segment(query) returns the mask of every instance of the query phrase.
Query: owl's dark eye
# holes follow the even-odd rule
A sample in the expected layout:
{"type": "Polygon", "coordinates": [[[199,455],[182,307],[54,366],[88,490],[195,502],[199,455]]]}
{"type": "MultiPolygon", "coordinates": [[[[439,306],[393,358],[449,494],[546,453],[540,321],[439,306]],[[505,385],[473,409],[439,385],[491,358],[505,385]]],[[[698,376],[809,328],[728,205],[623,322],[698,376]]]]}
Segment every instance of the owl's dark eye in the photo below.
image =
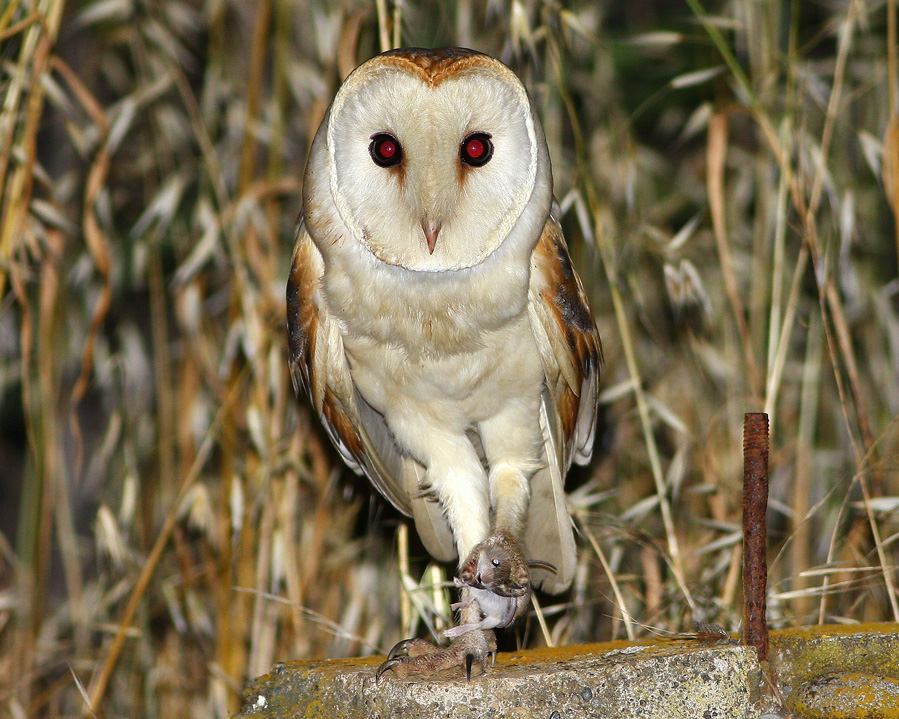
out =
{"type": "Polygon", "coordinates": [[[473,167],[480,167],[484,165],[491,159],[494,147],[491,141],[491,136],[487,133],[473,133],[464,139],[460,148],[460,158],[463,163],[473,167]]]}
{"type": "Polygon", "coordinates": [[[369,152],[374,162],[381,167],[387,168],[392,167],[400,163],[403,157],[402,148],[398,140],[388,133],[377,133],[371,136],[372,141],[369,146],[369,152]]]}

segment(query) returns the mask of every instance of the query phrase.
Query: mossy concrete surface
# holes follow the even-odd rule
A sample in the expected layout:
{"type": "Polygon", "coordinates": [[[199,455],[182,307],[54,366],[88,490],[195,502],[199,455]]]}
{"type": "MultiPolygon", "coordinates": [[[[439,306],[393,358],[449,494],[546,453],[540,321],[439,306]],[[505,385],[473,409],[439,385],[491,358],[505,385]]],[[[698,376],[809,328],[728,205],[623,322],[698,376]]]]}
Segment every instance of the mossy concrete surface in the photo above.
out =
{"type": "MultiPolygon", "coordinates": [[[[629,643],[617,642],[500,654],[494,667],[466,682],[461,670],[418,680],[400,679],[388,672],[376,683],[375,672],[383,657],[280,664],[245,690],[242,719],[277,719],[367,717],[497,717],[536,717],[542,719],[596,718],[709,719],[752,719],[777,707],[753,649],[732,644],[712,645],[680,640],[629,643]]],[[[893,688],[899,684],[899,624],[885,624],[860,627],[829,626],[771,633],[771,669],[786,705],[800,717],[899,717],[888,710],[871,709],[875,713],[834,713],[833,694],[843,696],[844,704],[889,701],[893,688]]]]}
{"type": "Polygon", "coordinates": [[[803,719],[899,719],[899,624],[882,624],[833,626],[788,630],[775,633],[770,656],[779,689],[788,709],[803,719]]]}
{"type": "Polygon", "coordinates": [[[806,719],[899,719],[899,680],[887,677],[858,672],[838,672],[821,676],[800,685],[786,703],[792,712],[806,719]]]}

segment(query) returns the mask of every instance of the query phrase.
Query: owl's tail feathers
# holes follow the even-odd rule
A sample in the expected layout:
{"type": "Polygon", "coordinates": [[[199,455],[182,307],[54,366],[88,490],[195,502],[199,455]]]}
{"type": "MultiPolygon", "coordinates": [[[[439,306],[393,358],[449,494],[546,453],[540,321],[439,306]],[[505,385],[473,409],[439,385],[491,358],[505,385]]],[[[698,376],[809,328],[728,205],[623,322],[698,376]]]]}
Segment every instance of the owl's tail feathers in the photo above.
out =
{"type": "Polygon", "coordinates": [[[534,566],[531,572],[532,584],[550,593],[564,592],[570,585],[575,573],[577,560],[573,525],[568,511],[564,486],[565,461],[560,440],[561,430],[557,412],[553,411],[548,391],[544,391],[540,414],[540,419],[544,442],[546,464],[534,474],[531,480],[531,494],[528,517],[524,537],[524,552],[528,559],[551,563],[557,570],[534,566]]]}
{"type": "Polygon", "coordinates": [[[422,491],[425,469],[413,459],[404,456],[402,471],[407,493],[411,501],[411,508],[417,532],[430,555],[439,561],[448,562],[457,560],[457,551],[451,528],[439,500],[426,491],[422,491]]]}
{"type": "MultiPolygon", "coordinates": [[[[374,485],[398,510],[414,519],[417,531],[429,553],[439,561],[454,561],[457,556],[456,547],[451,530],[439,501],[426,491],[424,480],[425,470],[418,462],[400,452],[382,416],[368,404],[357,390],[354,397],[354,407],[360,420],[356,428],[364,449],[361,456],[364,461],[356,466],[371,480],[374,485]]],[[[343,454],[349,464],[352,459],[343,454]]]]}

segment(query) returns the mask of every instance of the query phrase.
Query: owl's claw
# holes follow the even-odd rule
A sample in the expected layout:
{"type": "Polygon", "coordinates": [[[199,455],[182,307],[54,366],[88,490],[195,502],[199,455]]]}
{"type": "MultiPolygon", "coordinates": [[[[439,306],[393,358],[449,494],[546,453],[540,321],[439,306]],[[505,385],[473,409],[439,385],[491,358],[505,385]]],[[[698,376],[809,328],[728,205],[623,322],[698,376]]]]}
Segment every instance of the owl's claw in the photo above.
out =
{"type": "Polygon", "coordinates": [[[423,483],[419,485],[419,491],[411,496],[415,498],[422,499],[428,501],[439,502],[439,497],[435,489],[429,484],[423,483]]]}
{"type": "Polygon", "coordinates": [[[411,638],[400,641],[392,647],[388,654],[388,661],[396,659],[401,656],[412,657],[416,657],[425,656],[433,653],[437,648],[435,645],[423,639],[417,638],[411,638]]]}
{"type": "Polygon", "coordinates": [[[471,631],[457,638],[448,647],[440,647],[422,639],[409,639],[401,641],[390,650],[387,660],[381,664],[376,672],[376,682],[385,672],[390,671],[400,678],[428,676],[437,672],[461,666],[465,666],[466,678],[470,682],[472,668],[477,661],[483,674],[486,670],[488,658],[493,666],[497,649],[494,631],[471,631]]]}

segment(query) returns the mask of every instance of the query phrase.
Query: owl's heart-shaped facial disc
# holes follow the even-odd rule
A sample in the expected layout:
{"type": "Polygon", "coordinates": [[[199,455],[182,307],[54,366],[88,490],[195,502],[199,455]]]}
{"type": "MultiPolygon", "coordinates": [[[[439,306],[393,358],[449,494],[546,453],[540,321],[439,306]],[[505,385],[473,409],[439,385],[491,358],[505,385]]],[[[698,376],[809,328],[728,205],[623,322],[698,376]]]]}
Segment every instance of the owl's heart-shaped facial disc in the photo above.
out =
{"type": "Polygon", "coordinates": [[[323,125],[320,149],[326,157],[330,191],[341,220],[351,235],[382,262],[412,270],[439,271],[463,269],[480,264],[501,246],[534,198],[545,207],[542,223],[549,208],[551,185],[548,156],[543,135],[524,87],[510,70],[492,58],[469,51],[437,60],[406,53],[381,55],[361,65],[349,76],[339,91],[323,125]]]}

